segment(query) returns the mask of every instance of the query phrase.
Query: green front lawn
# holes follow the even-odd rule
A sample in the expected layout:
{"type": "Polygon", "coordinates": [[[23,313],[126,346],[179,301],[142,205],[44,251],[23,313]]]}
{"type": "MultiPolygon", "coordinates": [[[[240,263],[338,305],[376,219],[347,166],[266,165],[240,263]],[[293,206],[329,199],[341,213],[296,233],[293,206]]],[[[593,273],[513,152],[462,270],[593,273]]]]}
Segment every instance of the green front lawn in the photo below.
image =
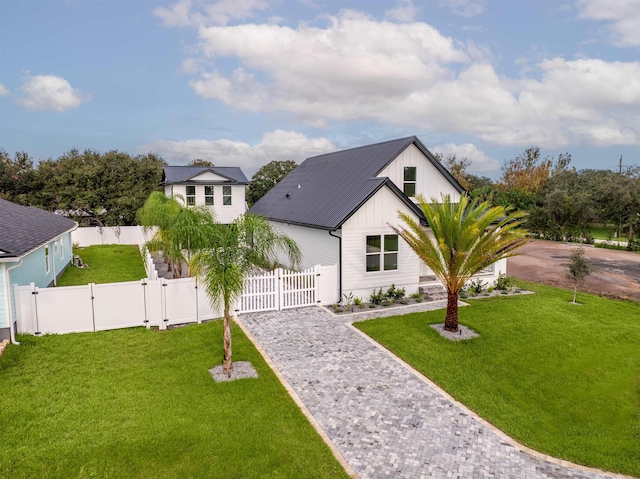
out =
{"type": "Polygon", "coordinates": [[[356,326],[412,365],[478,414],[522,443],[544,453],[583,464],[640,477],[640,304],[617,301],[579,293],[578,300],[582,305],[570,305],[573,292],[525,282],[525,288],[535,291],[535,295],[469,300],[470,306],[460,308],[460,322],[479,332],[481,337],[456,343],[443,338],[428,325],[444,322],[444,310],[359,322],[356,326]]]}
{"type": "Polygon", "coordinates": [[[222,323],[217,321],[162,332],[138,329],[39,337],[21,336],[22,346],[9,346],[0,360],[0,477],[23,478],[31,477],[118,478],[347,478],[346,474],[251,343],[238,328],[234,328],[234,360],[250,360],[258,371],[259,379],[245,379],[215,384],[207,369],[222,362],[222,323]]]}
{"type": "Polygon", "coordinates": [[[88,268],[77,268],[70,265],[63,273],[57,282],[57,286],[67,286],[84,285],[90,283],[102,284],[106,283],[134,281],[147,277],[142,257],[137,245],[96,245],[82,248],[74,248],[73,253],[79,255],[88,268]]]}

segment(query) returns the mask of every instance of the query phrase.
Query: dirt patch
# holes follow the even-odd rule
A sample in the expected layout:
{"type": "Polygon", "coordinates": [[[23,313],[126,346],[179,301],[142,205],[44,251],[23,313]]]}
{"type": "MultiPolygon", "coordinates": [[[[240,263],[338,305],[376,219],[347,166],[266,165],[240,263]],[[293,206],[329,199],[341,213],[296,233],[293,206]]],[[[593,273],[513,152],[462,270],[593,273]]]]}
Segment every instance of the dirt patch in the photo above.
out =
{"type": "MultiPolygon", "coordinates": [[[[609,297],[636,301],[640,301],[640,254],[632,252],[602,249],[584,245],[585,256],[592,267],[592,273],[578,289],[582,291],[609,297]]],[[[573,284],[565,276],[570,259],[571,249],[580,245],[539,240],[533,240],[519,250],[520,255],[507,260],[507,274],[514,277],[535,282],[566,288],[573,288],[573,284]]]]}

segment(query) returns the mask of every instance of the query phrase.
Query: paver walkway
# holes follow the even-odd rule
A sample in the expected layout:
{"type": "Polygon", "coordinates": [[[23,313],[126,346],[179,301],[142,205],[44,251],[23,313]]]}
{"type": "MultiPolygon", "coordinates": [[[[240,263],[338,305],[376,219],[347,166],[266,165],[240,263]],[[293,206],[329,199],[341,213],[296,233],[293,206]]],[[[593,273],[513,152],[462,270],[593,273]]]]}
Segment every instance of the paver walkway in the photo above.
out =
{"type": "MultiPolygon", "coordinates": [[[[258,341],[305,404],[344,457],[361,478],[586,478],[590,479],[620,477],[561,466],[532,456],[507,443],[502,437],[485,426],[345,323],[357,318],[336,317],[317,307],[241,315],[240,319],[258,341]]],[[[442,308],[444,303],[413,305],[410,310],[442,308]]],[[[377,311],[364,314],[371,316],[398,314],[398,311],[377,311]]]]}

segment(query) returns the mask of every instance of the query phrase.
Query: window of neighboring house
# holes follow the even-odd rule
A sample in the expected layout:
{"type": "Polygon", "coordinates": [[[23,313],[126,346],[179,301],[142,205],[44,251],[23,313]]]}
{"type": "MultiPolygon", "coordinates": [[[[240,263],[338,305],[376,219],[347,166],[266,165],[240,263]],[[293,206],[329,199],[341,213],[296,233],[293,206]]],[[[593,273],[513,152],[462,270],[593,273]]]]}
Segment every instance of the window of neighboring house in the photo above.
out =
{"type": "Polygon", "coordinates": [[[232,205],[232,199],[231,186],[223,186],[223,205],[229,206],[232,205]]]}
{"type": "Polygon", "coordinates": [[[206,186],[204,187],[205,193],[205,205],[208,205],[213,206],[214,204],[214,187],[212,186],[206,186]]]}
{"type": "Polygon", "coordinates": [[[366,272],[382,271],[397,270],[398,250],[398,235],[375,235],[373,236],[367,236],[366,247],[366,272]]]}
{"type": "Polygon", "coordinates": [[[416,191],[416,167],[404,167],[404,179],[403,190],[406,196],[411,197],[415,197],[416,191]]]}
{"type": "Polygon", "coordinates": [[[58,253],[58,241],[56,241],[58,240],[54,241],[54,258],[58,253]]]}
{"type": "Polygon", "coordinates": [[[195,191],[195,186],[193,185],[187,185],[186,188],[186,205],[189,206],[195,206],[196,202],[195,191]]]}
{"type": "Polygon", "coordinates": [[[63,259],[64,259],[64,252],[63,241],[61,238],[59,242],[60,244],[60,258],[63,259]]]}
{"type": "Polygon", "coordinates": [[[45,263],[46,273],[49,273],[50,269],[50,263],[49,246],[46,246],[45,249],[45,263]]]}

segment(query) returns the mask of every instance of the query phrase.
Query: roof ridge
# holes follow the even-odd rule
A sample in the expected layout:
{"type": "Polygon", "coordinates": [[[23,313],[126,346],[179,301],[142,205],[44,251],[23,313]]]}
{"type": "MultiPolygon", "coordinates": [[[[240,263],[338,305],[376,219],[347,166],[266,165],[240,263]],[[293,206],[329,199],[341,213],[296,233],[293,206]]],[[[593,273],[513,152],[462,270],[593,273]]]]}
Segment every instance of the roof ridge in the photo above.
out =
{"type": "Polygon", "coordinates": [[[416,134],[411,136],[394,139],[367,145],[363,145],[356,147],[349,148],[326,153],[307,158],[308,159],[312,159],[337,153],[343,153],[351,151],[360,149],[373,147],[382,145],[393,142],[399,142],[403,140],[407,141],[408,139],[417,140],[416,134]]]}

